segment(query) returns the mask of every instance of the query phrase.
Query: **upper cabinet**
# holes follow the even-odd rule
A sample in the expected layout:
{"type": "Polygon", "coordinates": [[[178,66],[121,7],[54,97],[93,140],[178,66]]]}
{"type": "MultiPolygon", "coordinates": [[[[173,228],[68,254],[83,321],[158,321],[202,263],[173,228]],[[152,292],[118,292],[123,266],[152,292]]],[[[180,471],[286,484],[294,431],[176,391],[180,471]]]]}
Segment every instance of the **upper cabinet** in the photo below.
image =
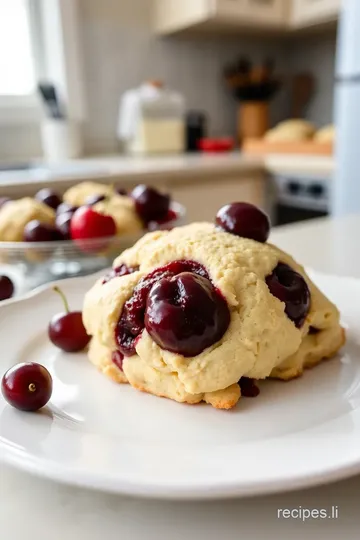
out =
{"type": "Polygon", "coordinates": [[[247,28],[254,29],[270,29],[288,31],[294,29],[308,27],[336,20],[340,12],[341,0],[153,0],[155,9],[155,23],[156,31],[160,34],[170,34],[190,30],[209,30],[228,31],[247,28]]]}
{"type": "Polygon", "coordinates": [[[288,0],[155,0],[155,22],[156,30],[161,34],[169,34],[187,30],[217,29],[222,30],[246,27],[258,28],[285,27],[287,20],[287,10],[288,0]]]}
{"type": "Polygon", "coordinates": [[[287,20],[287,2],[283,0],[216,0],[212,2],[212,14],[215,20],[234,24],[255,25],[259,27],[285,27],[287,20]]]}
{"type": "Polygon", "coordinates": [[[293,0],[292,22],[292,26],[296,28],[304,28],[324,23],[328,23],[334,21],[336,21],[340,13],[342,0],[293,0]]]}

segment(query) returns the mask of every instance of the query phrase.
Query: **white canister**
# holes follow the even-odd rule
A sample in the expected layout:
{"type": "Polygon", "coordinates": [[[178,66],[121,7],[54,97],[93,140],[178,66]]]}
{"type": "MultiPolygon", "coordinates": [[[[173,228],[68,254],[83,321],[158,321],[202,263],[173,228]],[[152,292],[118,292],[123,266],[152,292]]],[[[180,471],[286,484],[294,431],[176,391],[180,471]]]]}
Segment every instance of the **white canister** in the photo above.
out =
{"type": "Polygon", "coordinates": [[[125,93],[121,100],[117,133],[118,137],[126,151],[133,154],[146,154],[177,153],[184,152],[185,148],[185,100],[180,94],[165,87],[158,81],[153,81],[144,84],[138,88],[125,93]]]}
{"type": "Polygon", "coordinates": [[[45,160],[49,162],[57,162],[80,157],[83,151],[83,145],[81,124],[75,121],[50,118],[43,121],[41,126],[41,130],[43,153],[45,160]]]}

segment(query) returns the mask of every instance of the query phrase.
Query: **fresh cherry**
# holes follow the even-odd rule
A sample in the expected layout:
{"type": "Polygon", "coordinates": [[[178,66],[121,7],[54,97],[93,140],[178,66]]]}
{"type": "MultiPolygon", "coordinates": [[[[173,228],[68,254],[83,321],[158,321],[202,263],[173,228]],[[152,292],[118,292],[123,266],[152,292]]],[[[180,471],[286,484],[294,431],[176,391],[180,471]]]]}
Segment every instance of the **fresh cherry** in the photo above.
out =
{"type": "Polygon", "coordinates": [[[51,320],[48,327],[48,334],[49,338],[54,345],[60,349],[67,352],[78,352],[83,350],[88,344],[90,340],[90,336],[86,332],[82,318],[82,312],[78,311],[70,312],[69,306],[64,294],[58,287],[54,287],[54,291],[60,295],[63,301],[65,309],[65,312],[55,315],[51,320]]]}
{"type": "Polygon", "coordinates": [[[98,203],[99,202],[106,200],[106,196],[104,195],[91,195],[87,197],[85,201],[85,206],[92,206],[98,203]]]}
{"type": "Polygon", "coordinates": [[[12,281],[9,277],[4,275],[0,275],[0,301],[2,301],[8,299],[12,297],[14,293],[14,285],[12,281]]]}
{"type": "Polygon", "coordinates": [[[107,274],[104,276],[103,283],[104,284],[110,281],[116,277],[120,277],[131,274],[139,270],[139,266],[129,267],[125,264],[121,264],[121,265],[113,269],[107,274]]]}
{"type": "Polygon", "coordinates": [[[20,410],[32,412],[39,410],[47,404],[51,397],[52,393],[52,379],[50,374],[44,366],[36,363],[22,363],[14,366],[6,372],[2,379],[2,383],[1,387],[3,396],[10,405],[20,410]]]}
{"type": "Polygon", "coordinates": [[[246,377],[242,377],[239,382],[240,387],[241,391],[241,396],[251,398],[256,397],[260,394],[260,390],[256,383],[254,379],[251,379],[246,377]]]}
{"type": "Polygon", "coordinates": [[[124,355],[118,350],[117,350],[112,353],[112,361],[122,372],[123,370],[123,365],[124,355]]]}
{"type": "Polygon", "coordinates": [[[116,233],[116,225],[114,219],[110,216],[105,215],[95,211],[90,207],[80,207],[73,215],[70,228],[71,236],[72,240],[80,240],[113,237],[116,233]]]}
{"type": "Polygon", "coordinates": [[[166,216],[169,210],[170,204],[170,197],[167,195],[163,195],[153,188],[143,185],[139,185],[130,193],[135,203],[135,207],[138,214],[145,223],[156,220],[160,220],[166,216]]]}
{"type": "Polygon", "coordinates": [[[59,215],[65,213],[69,213],[73,214],[78,208],[78,207],[65,202],[62,202],[58,207],[56,211],[56,214],[59,215]]]}
{"type": "Polygon", "coordinates": [[[302,276],[287,265],[283,263],[279,263],[271,275],[266,278],[266,283],[272,295],[279,299],[280,301],[285,303],[285,312],[291,321],[293,321],[296,327],[299,328],[303,325],[310,309],[310,292],[306,282],[302,276]]]}
{"type": "Polygon", "coordinates": [[[32,220],[25,226],[24,231],[24,240],[27,242],[46,242],[62,240],[62,236],[59,232],[54,226],[41,222],[37,220],[32,220]]]}
{"type": "Polygon", "coordinates": [[[56,217],[55,224],[57,229],[62,236],[63,240],[71,240],[70,227],[73,213],[69,212],[67,213],[62,213],[57,215],[56,217]]]}
{"type": "Polygon", "coordinates": [[[144,322],[146,304],[148,295],[153,285],[165,277],[172,277],[185,272],[190,272],[209,279],[206,269],[200,264],[195,261],[189,260],[176,260],[164,266],[156,268],[155,270],[141,279],[135,288],[131,297],[125,303],[115,330],[115,339],[119,349],[125,356],[132,356],[135,352],[136,342],[145,327],[145,320],[144,322]]]}
{"type": "Polygon", "coordinates": [[[208,279],[189,273],[183,273],[170,278],[165,277],[152,287],[147,300],[145,316],[145,326],[152,339],[163,349],[188,357],[196,356],[207,348],[220,340],[227,330],[230,322],[230,313],[226,302],[222,295],[217,291],[208,279]]]}
{"type": "Polygon", "coordinates": [[[0,209],[6,204],[11,201],[11,199],[7,197],[0,197],[0,209]]]}
{"type": "Polygon", "coordinates": [[[270,231],[270,222],[268,216],[258,208],[251,204],[243,202],[237,202],[225,206],[218,211],[216,218],[216,223],[222,230],[241,237],[251,239],[260,242],[265,243],[269,237],[270,231]]]}
{"type": "Polygon", "coordinates": [[[167,224],[171,225],[178,217],[177,213],[171,209],[170,208],[167,214],[164,218],[154,221],[150,221],[147,225],[148,230],[151,232],[164,228],[163,226],[167,224]]]}
{"type": "Polygon", "coordinates": [[[61,198],[57,193],[52,190],[48,188],[45,188],[40,190],[40,191],[36,193],[35,198],[37,200],[56,210],[61,203],[62,203],[62,199],[61,198]]]}

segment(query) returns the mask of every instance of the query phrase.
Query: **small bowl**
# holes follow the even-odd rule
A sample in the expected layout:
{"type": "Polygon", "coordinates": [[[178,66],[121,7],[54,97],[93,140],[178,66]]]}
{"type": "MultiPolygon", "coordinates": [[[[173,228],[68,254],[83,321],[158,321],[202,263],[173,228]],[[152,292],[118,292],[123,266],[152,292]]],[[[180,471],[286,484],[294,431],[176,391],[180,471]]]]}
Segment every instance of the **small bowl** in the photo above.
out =
{"type": "MultiPolygon", "coordinates": [[[[14,279],[17,293],[23,293],[45,283],[55,280],[86,275],[96,272],[109,267],[115,258],[125,250],[133,246],[148,231],[144,230],[141,234],[127,235],[95,239],[82,240],[77,242],[72,241],[40,242],[0,242],[0,259],[1,273],[7,274],[14,279]]],[[[166,230],[186,224],[186,208],[179,203],[173,202],[170,208],[176,213],[177,218],[159,226],[156,230],[166,230]]]]}

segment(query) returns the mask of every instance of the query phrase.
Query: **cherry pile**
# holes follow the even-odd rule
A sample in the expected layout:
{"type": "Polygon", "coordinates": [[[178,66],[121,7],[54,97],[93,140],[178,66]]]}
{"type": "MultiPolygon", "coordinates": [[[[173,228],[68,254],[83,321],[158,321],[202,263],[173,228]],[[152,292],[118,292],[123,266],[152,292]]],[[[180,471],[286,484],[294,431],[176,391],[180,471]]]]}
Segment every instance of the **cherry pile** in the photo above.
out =
{"type": "Polygon", "coordinates": [[[158,268],[148,275],[141,279],[135,288],[132,296],[125,304],[116,328],[115,336],[118,347],[122,354],[129,356],[135,354],[136,342],[145,327],[153,338],[155,342],[165,349],[187,356],[194,356],[220,339],[227,329],[230,321],[230,315],[226,302],[219,291],[210,282],[208,274],[204,267],[195,261],[187,260],[178,260],[158,268]]]}

